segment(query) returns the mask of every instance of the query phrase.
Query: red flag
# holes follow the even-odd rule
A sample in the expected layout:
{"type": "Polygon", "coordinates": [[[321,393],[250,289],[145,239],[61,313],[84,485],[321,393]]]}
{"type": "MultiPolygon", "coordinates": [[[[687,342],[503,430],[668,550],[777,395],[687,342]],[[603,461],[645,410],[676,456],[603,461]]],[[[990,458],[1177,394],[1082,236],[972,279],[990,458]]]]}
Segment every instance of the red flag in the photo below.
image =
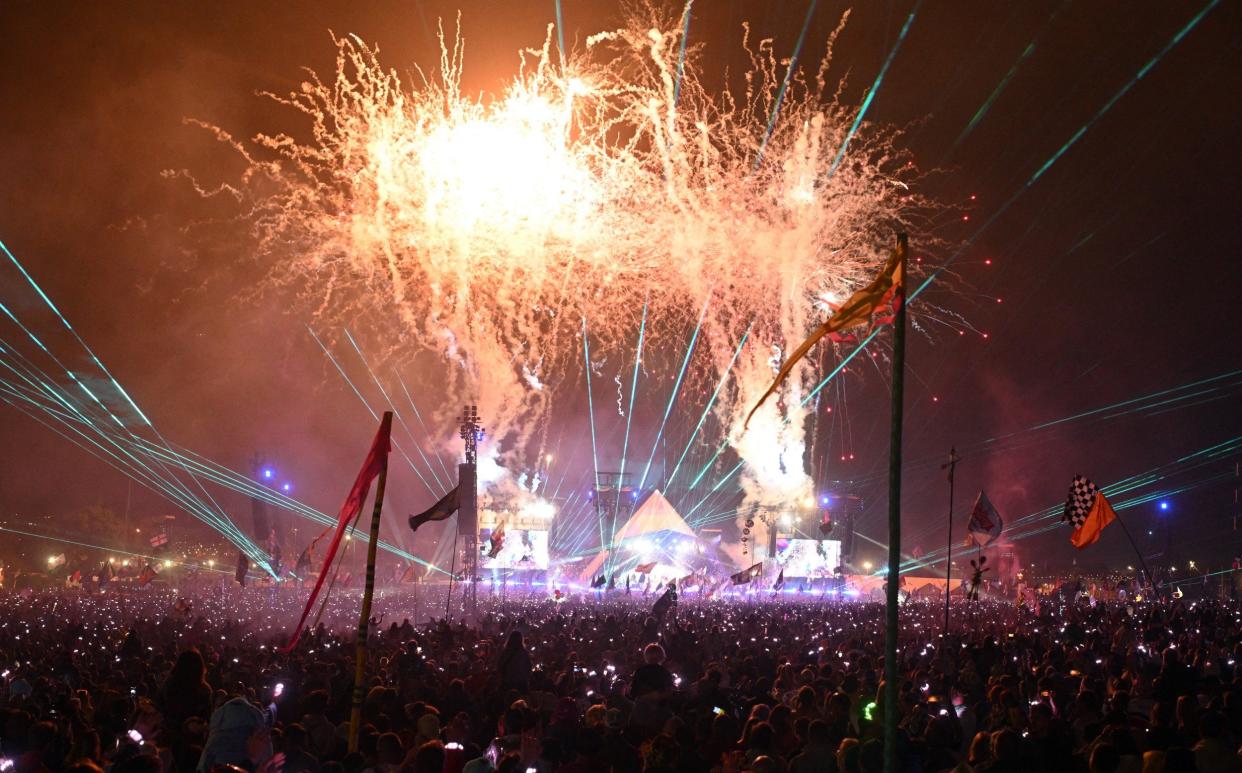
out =
{"type": "Polygon", "coordinates": [[[650,562],[648,563],[640,564],[635,567],[633,571],[636,573],[644,574],[648,574],[656,568],[658,562],[650,562]]]}
{"type": "Polygon", "coordinates": [[[324,563],[300,620],[283,652],[289,652],[296,646],[307,619],[321,590],[329,569],[335,557],[345,531],[360,513],[374,479],[386,469],[390,445],[392,413],[386,411],[369,452],[340,511],[332,540],[328,547],[324,563]]]}
{"type": "Polygon", "coordinates": [[[141,573],[137,579],[139,586],[144,586],[148,584],[156,577],[157,573],[150,563],[147,563],[144,567],[141,573]]]}

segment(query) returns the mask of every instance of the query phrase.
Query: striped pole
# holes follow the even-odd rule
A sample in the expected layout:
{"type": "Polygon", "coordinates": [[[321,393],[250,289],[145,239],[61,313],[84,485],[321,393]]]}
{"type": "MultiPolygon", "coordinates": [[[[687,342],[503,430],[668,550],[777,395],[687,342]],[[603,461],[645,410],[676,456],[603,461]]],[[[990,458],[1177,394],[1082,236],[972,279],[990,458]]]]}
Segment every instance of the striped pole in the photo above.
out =
{"type": "MultiPolygon", "coordinates": [[[[365,586],[357,632],[354,686],[348,738],[348,751],[354,752],[358,751],[362,706],[365,698],[366,690],[364,683],[367,659],[367,645],[374,588],[376,556],[379,539],[381,513],[386,484],[387,460],[379,473],[370,531],[367,559],[365,586]]],[[[391,426],[393,412],[388,411],[384,413],[382,422],[384,426],[391,426]]]]}

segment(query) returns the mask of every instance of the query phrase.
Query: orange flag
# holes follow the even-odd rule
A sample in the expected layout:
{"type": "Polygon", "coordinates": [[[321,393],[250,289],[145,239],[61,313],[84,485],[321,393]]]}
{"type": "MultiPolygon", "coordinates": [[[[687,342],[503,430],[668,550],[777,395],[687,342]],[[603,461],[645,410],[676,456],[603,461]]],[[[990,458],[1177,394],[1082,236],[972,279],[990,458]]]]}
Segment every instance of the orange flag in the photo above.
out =
{"type": "Polygon", "coordinates": [[[1076,475],[1070,488],[1063,516],[1063,521],[1070,523],[1074,530],[1071,535],[1071,542],[1076,548],[1081,549],[1098,541],[1104,528],[1117,519],[1117,515],[1105,497],[1092,481],[1080,475],[1076,475]]]}
{"type": "Polygon", "coordinates": [[[799,346],[791,353],[778,372],[773,383],[758,401],[746,418],[745,428],[754,414],[773,393],[777,391],[794,367],[816,343],[826,336],[833,335],[850,328],[871,323],[873,315],[892,298],[893,290],[904,281],[904,270],[907,251],[907,236],[900,233],[897,244],[879,273],[871,283],[857,291],[823,323],[799,346]]]}

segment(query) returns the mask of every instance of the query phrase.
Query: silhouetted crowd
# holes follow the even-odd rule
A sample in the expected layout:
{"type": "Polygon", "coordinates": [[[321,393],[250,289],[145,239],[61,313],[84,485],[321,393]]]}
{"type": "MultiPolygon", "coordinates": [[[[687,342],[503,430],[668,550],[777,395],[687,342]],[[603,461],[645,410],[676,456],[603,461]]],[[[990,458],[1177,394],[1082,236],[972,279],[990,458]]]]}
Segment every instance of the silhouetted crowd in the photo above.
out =
{"type": "MultiPolygon", "coordinates": [[[[427,588],[415,610],[406,592],[376,599],[357,749],[349,750],[358,595],[336,593],[292,653],[281,653],[305,595],[254,588],[188,592],[149,588],[127,592],[43,591],[0,597],[0,772],[315,771],[447,773],[663,773],[667,772],[856,773],[882,770],[884,608],[877,604],[809,598],[685,599],[657,618],[648,603],[620,594],[559,597],[511,593],[503,600],[481,597],[473,621],[446,620],[427,588]]],[[[911,600],[902,607],[899,755],[902,771],[1164,772],[1242,770],[1242,617],[1235,603],[1221,600],[1133,602],[1048,601],[1033,610],[995,601],[956,604],[951,631],[944,637],[942,603],[911,600]]]]}

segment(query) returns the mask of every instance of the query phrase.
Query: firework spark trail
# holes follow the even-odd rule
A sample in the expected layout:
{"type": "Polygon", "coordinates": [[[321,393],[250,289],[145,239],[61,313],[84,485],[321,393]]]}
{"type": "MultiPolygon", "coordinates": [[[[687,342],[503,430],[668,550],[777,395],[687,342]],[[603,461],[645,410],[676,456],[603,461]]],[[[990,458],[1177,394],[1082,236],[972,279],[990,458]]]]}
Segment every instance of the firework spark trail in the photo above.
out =
{"type": "Polygon", "coordinates": [[[685,70],[686,53],[692,16],[692,9],[694,0],[687,0],[683,9],[683,16],[684,20],[680,42],[680,50],[678,56],[677,75],[674,90],[674,108],[680,102],[681,88],[685,70]]]}
{"type": "MultiPolygon", "coordinates": [[[[406,423],[401,412],[397,410],[386,390],[378,378],[349,330],[345,329],[344,334],[383,397],[385,402],[392,411],[410,439],[431,476],[435,478],[436,482],[440,489],[438,493],[441,496],[448,492],[449,488],[439,476],[406,423]]],[[[401,450],[404,457],[406,452],[401,450]]]]}
{"type": "Polygon", "coordinates": [[[806,35],[815,12],[819,0],[810,0],[801,30],[792,54],[770,115],[764,137],[757,151],[754,163],[756,169],[761,165],[764,151],[775,127],[780,111],[792,77],[796,71],[798,58],[805,41],[806,35]]]}
{"type": "MultiPolygon", "coordinates": [[[[909,296],[910,304],[952,265],[993,224],[1028,190],[1079,140],[1143,77],[1219,4],[1219,0],[1211,0],[1178,31],[1158,53],[1154,56],[1100,108],[1054,153],[943,263],[929,274],[909,296]]],[[[872,332],[851,351],[836,368],[823,378],[809,393],[808,398],[815,395],[841,371],[845,363],[852,359],[868,345],[878,334],[878,330],[872,332]]]]}
{"type": "Polygon", "coordinates": [[[859,110],[857,115],[846,136],[828,171],[829,177],[835,173],[845,156],[850,143],[860,127],[873,101],[881,86],[887,72],[913,24],[917,13],[923,1],[918,0],[902,27],[897,39],[885,60],[859,110]]]}
{"type": "MultiPolygon", "coordinates": [[[[775,57],[773,41],[742,42],[750,64],[744,91],[710,94],[703,85],[701,56],[687,41],[692,3],[674,20],[651,8],[635,10],[620,29],[588,36],[584,53],[566,52],[559,21],[540,48],[523,52],[521,71],[495,98],[461,94],[462,40],[441,34],[440,68],[420,72],[413,88],[380,64],[377,52],[351,37],[337,39],[337,71],[327,80],[310,73],[298,91],[276,100],[311,119],[310,139],[263,134],[247,145],[209,126],[251,166],[238,191],[264,256],[274,264],[272,283],[319,303],[314,312],[327,327],[348,316],[355,333],[401,329],[397,339],[450,361],[448,392],[476,393],[504,467],[521,470],[531,429],[541,425],[553,400],[547,374],[567,372],[573,347],[563,346],[584,319],[599,357],[625,349],[646,300],[646,338],[689,325],[687,310],[712,302],[712,313],[695,327],[709,343],[710,364],[688,377],[718,380],[747,325],[756,351],[742,353],[745,374],[722,393],[714,409],[748,463],[761,451],[730,427],[745,395],[770,374],[770,353],[807,334],[817,311],[830,307],[873,273],[896,225],[911,230],[935,206],[910,190],[920,174],[886,128],[857,122],[857,112],[836,102],[826,78],[828,55],[811,76],[797,68],[809,21],[788,64],[775,57]],[[825,169],[845,153],[852,160],[828,176],[825,169]],[[716,277],[729,277],[727,287],[710,288],[716,277]]],[[[783,458],[779,468],[742,476],[750,496],[781,501],[797,493],[799,478],[783,458]]],[[[769,441],[798,443],[796,434],[767,419],[769,441]]],[[[791,389],[802,390],[809,369],[791,379],[791,389]]],[[[796,399],[787,410],[803,415],[796,399]]],[[[649,480],[653,451],[642,477],[649,480]]]]}
{"type": "MultiPolygon", "coordinates": [[[[645,300],[636,348],[635,359],[631,382],[631,389],[628,410],[626,416],[625,430],[622,449],[619,479],[618,486],[623,482],[627,464],[627,458],[630,432],[634,409],[634,402],[636,397],[638,378],[642,362],[644,341],[645,337],[648,306],[645,300]]],[[[611,545],[615,537],[620,498],[614,500],[614,509],[610,535],[607,544],[611,545]]]]}

